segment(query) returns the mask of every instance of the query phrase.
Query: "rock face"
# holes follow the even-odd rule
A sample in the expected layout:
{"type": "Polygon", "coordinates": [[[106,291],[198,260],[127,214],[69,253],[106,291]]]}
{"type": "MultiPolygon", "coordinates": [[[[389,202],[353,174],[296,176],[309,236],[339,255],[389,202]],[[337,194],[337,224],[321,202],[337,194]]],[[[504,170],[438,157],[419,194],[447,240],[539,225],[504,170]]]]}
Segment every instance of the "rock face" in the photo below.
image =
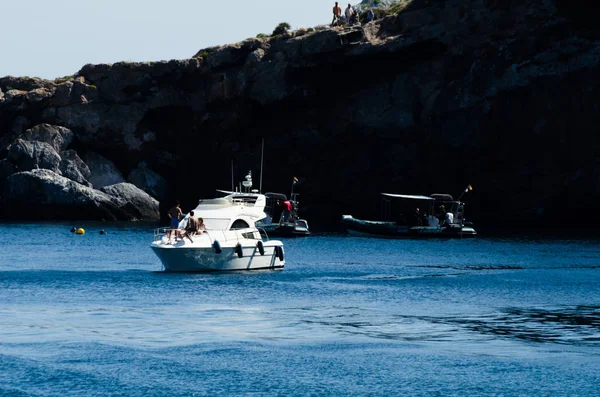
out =
{"type": "Polygon", "coordinates": [[[146,163],[142,162],[134,169],[130,173],[127,180],[134,185],[152,196],[162,199],[167,198],[167,183],[162,177],[148,168],[146,163]]]}
{"type": "Polygon", "coordinates": [[[91,176],[91,172],[89,168],[78,155],[75,150],[67,150],[62,153],[62,159],[59,168],[62,175],[74,181],[89,187],[93,186],[88,180],[91,176]]]}
{"type": "Polygon", "coordinates": [[[42,124],[27,130],[5,148],[6,158],[0,160],[0,179],[2,186],[0,197],[0,216],[5,218],[26,219],[58,219],[151,220],[159,219],[158,202],[146,193],[131,184],[121,183],[123,178],[110,161],[95,153],[89,152],[86,157],[94,169],[94,175],[88,166],[73,149],[67,149],[72,139],[72,132],[66,128],[42,124]],[[95,190],[88,180],[93,178],[104,191],[95,190]]]}
{"type": "MultiPolygon", "coordinates": [[[[584,5],[564,0],[511,1],[483,0],[411,0],[400,13],[358,27],[305,29],[266,39],[249,39],[237,44],[200,50],[193,59],[164,62],[85,65],[72,80],[51,82],[37,79],[6,77],[0,79],[0,149],[5,148],[26,131],[42,123],[66,127],[74,133],[69,148],[81,153],[99,152],[115,165],[110,180],[95,181],[94,167],[82,156],[93,174],[87,179],[95,188],[124,182],[122,175],[132,175],[141,162],[168,182],[165,209],[177,198],[185,208],[193,207],[199,197],[212,197],[216,188],[230,189],[232,158],[236,182],[250,169],[259,176],[261,141],[265,139],[264,189],[287,192],[293,175],[300,177],[301,207],[312,224],[338,225],[341,213],[377,219],[379,191],[424,194],[437,192],[460,193],[468,183],[475,187],[468,197],[467,218],[495,225],[542,223],[554,225],[589,224],[600,220],[596,206],[600,193],[600,139],[597,135],[600,49],[597,25],[584,5]]],[[[149,192],[149,188],[139,181],[134,182],[149,192]]]]}
{"type": "Polygon", "coordinates": [[[66,128],[58,126],[54,126],[47,124],[41,124],[25,131],[21,136],[22,139],[26,141],[37,141],[44,142],[51,145],[55,151],[60,152],[66,149],[71,142],[73,135],[72,131],[66,128]]]}
{"type": "Polygon", "coordinates": [[[158,201],[139,189],[135,185],[128,183],[120,183],[118,184],[102,187],[101,191],[116,199],[120,209],[132,215],[136,218],[141,220],[146,219],[159,219],[159,205],[158,201]]]}
{"type": "Polygon", "coordinates": [[[8,147],[8,154],[7,158],[16,166],[19,171],[28,171],[39,168],[48,169],[56,172],[62,159],[50,144],[43,142],[36,141],[30,142],[19,139],[8,147]]]}
{"type": "Polygon", "coordinates": [[[88,152],[85,156],[85,163],[87,164],[89,173],[88,179],[96,188],[100,188],[120,183],[125,182],[124,178],[115,166],[113,162],[98,154],[93,152],[88,152]]]}
{"type": "Polygon", "coordinates": [[[16,173],[6,180],[4,189],[5,205],[12,211],[5,215],[10,218],[33,219],[86,219],[127,220],[133,218],[120,209],[118,204],[109,195],[84,186],[61,176],[51,171],[43,169],[16,173]]]}
{"type": "Polygon", "coordinates": [[[132,185],[122,187],[118,185],[104,192],[96,190],[72,181],[49,170],[43,169],[16,173],[6,179],[3,193],[5,206],[10,210],[4,210],[6,218],[43,220],[47,219],[59,219],[74,220],[89,219],[112,220],[127,220],[158,219],[158,202],[132,185]]]}

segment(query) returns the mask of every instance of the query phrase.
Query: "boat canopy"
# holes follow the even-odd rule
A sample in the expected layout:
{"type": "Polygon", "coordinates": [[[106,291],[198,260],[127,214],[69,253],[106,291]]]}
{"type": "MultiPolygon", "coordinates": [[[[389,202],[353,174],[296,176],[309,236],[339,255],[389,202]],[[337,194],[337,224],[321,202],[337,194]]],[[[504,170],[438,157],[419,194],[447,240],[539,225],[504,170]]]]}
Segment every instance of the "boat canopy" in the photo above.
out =
{"type": "Polygon", "coordinates": [[[397,198],[401,198],[417,200],[424,200],[433,201],[436,199],[431,197],[418,195],[407,195],[399,194],[381,193],[381,195],[388,197],[397,198]]]}
{"type": "Polygon", "coordinates": [[[382,196],[390,197],[395,198],[402,198],[416,200],[439,201],[454,201],[453,197],[448,194],[432,194],[431,196],[413,195],[394,194],[386,193],[381,193],[382,196]]]}
{"type": "Polygon", "coordinates": [[[442,201],[454,201],[453,197],[449,194],[432,194],[430,197],[434,198],[435,200],[442,201]]]}
{"type": "Polygon", "coordinates": [[[276,199],[284,201],[287,200],[287,196],[285,194],[269,192],[264,194],[267,198],[276,199]]]}

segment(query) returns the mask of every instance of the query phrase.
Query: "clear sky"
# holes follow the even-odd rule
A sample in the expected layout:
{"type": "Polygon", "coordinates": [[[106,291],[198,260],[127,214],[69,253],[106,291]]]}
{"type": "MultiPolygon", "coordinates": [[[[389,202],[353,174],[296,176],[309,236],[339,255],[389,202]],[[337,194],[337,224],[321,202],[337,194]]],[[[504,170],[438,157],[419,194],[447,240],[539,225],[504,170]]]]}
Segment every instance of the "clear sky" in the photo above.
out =
{"type": "Polygon", "coordinates": [[[323,0],[304,0],[297,2],[290,0],[229,0],[0,0],[0,15],[2,29],[0,33],[0,78],[5,75],[39,77],[50,79],[74,74],[86,63],[112,63],[120,61],[152,61],[191,58],[200,48],[237,42],[261,33],[271,33],[279,22],[288,22],[293,29],[331,23],[333,1],[323,0]]]}

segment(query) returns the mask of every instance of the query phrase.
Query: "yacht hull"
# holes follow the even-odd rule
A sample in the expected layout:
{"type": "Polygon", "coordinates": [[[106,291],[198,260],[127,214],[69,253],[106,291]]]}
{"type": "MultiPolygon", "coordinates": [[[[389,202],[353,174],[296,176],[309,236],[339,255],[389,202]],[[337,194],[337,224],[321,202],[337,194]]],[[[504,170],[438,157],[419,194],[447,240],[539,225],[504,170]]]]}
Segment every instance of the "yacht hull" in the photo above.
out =
{"type": "Polygon", "coordinates": [[[370,221],[356,219],[349,215],[344,215],[342,222],[348,234],[355,236],[368,237],[401,238],[405,237],[412,238],[464,238],[475,237],[477,233],[474,228],[466,226],[452,225],[452,227],[428,226],[419,226],[409,227],[401,225],[397,225],[392,222],[370,221]]]}
{"type": "Polygon", "coordinates": [[[220,254],[212,247],[174,246],[163,244],[153,244],[151,247],[160,260],[165,270],[169,272],[202,272],[248,270],[284,268],[285,262],[282,245],[270,245],[267,241],[264,245],[264,254],[262,255],[256,245],[241,247],[241,258],[238,253],[240,248],[232,247],[222,247],[220,254]]]}
{"type": "Polygon", "coordinates": [[[273,237],[306,237],[310,235],[310,233],[307,227],[291,224],[285,224],[281,225],[273,224],[274,225],[261,226],[261,228],[268,236],[273,237]]]}

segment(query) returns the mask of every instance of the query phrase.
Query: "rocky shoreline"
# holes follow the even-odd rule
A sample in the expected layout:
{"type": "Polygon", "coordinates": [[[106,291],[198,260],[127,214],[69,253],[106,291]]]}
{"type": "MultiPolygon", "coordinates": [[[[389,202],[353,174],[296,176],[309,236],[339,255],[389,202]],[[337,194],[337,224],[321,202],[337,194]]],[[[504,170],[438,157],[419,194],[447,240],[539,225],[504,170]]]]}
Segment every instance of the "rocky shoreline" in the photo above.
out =
{"type": "Polygon", "coordinates": [[[111,161],[93,152],[86,152],[85,161],[81,159],[76,151],[68,148],[73,138],[73,133],[70,129],[46,124],[39,124],[33,128],[26,130],[5,148],[6,157],[0,161],[0,176],[3,180],[2,211],[5,218],[14,219],[49,219],[79,220],[86,219],[115,220],[154,220],[159,218],[158,201],[154,198],[133,184],[127,183],[111,161]]]}
{"type": "Polygon", "coordinates": [[[304,216],[314,224],[337,225],[342,213],[371,218],[379,216],[378,195],[381,191],[420,194],[460,192],[468,183],[474,185],[467,216],[487,224],[514,222],[562,226],[600,220],[595,204],[600,196],[600,142],[597,134],[600,50],[595,31],[582,11],[562,0],[523,1],[467,0],[442,1],[412,0],[400,13],[361,26],[331,29],[325,26],[299,30],[274,37],[252,38],[236,44],[200,50],[192,59],[159,62],[86,65],[71,78],[50,81],[32,78],[0,77],[0,217],[15,219],[155,219],[177,198],[189,209],[200,197],[212,197],[216,188],[230,188],[232,158],[239,180],[250,168],[259,174],[261,140],[265,138],[265,190],[288,192],[292,176],[298,176],[304,216]]]}

